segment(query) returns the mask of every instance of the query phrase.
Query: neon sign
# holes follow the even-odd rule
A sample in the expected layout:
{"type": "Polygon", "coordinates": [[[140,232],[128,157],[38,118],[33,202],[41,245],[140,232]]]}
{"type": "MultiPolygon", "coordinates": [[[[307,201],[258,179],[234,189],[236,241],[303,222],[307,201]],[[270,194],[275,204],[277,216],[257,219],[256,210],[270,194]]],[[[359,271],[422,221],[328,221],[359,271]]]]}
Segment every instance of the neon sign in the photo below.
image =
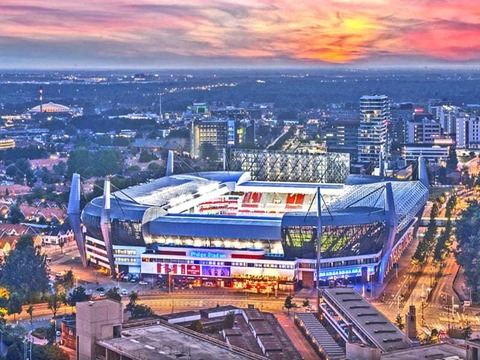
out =
{"type": "Polygon", "coordinates": [[[202,258],[219,259],[223,259],[227,258],[227,254],[221,253],[212,252],[194,251],[190,251],[190,256],[193,257],[202,258]]]}

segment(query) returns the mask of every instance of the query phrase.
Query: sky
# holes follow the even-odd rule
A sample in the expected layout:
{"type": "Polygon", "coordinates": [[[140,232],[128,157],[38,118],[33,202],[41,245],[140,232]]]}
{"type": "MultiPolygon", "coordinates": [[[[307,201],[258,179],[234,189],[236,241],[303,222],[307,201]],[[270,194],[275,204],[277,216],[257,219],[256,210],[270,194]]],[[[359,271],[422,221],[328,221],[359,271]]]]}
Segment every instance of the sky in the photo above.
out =
{"type": "Polygon", "coordinates": [[[367,66],[425,66],[434,64],[457,65],[480,64],[480,0],[216,0],[66,0],[48,1],[26,0],[1,0],[0,5],[0,68],[133,68],[224,67],[367,66]]]}

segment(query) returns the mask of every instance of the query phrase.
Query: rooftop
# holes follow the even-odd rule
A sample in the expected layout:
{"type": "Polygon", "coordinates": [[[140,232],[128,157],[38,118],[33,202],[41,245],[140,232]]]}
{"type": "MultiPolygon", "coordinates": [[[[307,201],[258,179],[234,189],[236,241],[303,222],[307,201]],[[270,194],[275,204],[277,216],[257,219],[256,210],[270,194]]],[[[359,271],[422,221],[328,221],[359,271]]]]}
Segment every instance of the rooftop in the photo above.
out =
{"type": "Polygon", "coordinates": [[[249,353],[241,349],[234,348],[225,343],[210,338],[180,327],[160,323],[156,325],[138,328],[131,328],[122,332],[122,337],[105,340],[97,341],[97,344],[121,354],[138,360],[157,359],[176,359],[180,358],[205,359],[230,359],[234,360],[255,359],[265,359],[263,357],[249,353]]]}
{"type": "Polygon", "coordinates": [[[398,359],[407,360],[411,360],[426,359],[451,360],[466,359],[466,352],[465,348],[455,345],[443,343],[442,344],[438,344],[427,346],[416,347],[384,354],[381,357],[382,360],[394,360],[398,359]]]}
{"type": "Polygon", "coordinates": [[[353,324],[354,329],[359,329],[363,335],[377,347],[384,351],[390,351],[405,348],[410,346],[410,340],[406,338],[405,334],[392,323],[376,308],[365,299],[362,295],[352,288],[333,288],[324,290],[323,295],[328,305],[331,305],[335,311],[343,314],[347,321],[353,324]]]}

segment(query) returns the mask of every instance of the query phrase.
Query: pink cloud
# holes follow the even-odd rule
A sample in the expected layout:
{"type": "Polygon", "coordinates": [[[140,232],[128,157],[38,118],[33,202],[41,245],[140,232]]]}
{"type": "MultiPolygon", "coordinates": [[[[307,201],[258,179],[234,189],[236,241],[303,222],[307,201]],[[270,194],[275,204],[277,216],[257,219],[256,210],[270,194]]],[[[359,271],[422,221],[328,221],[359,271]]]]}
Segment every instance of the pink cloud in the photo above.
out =
{"type": "Polygon", "coordinates": [[[102,0],[75,0],[40,3],[36,0],[23,0],[20,6],[16,0],[4,0],[0,6],[0,40],[48,42],[50,50],[57,46],[60,52],[66,42],[79,44],[79,52],[83,43],[96,43],[117,56],[137,54],[141,58],[142,53],[197,58],[195,57],[281,58],[303,61],[336,62],[345,63],[368,59],[387,53],[391,56],[424,56],[456,61],[479,60],[480,10],[477,0],[365,0],[361,2],[354,0],[305,0],[301,1],[271,0],[256,1],[216,0],[212,1],[192,0],[179,2],[160,0],[102,0]]]}

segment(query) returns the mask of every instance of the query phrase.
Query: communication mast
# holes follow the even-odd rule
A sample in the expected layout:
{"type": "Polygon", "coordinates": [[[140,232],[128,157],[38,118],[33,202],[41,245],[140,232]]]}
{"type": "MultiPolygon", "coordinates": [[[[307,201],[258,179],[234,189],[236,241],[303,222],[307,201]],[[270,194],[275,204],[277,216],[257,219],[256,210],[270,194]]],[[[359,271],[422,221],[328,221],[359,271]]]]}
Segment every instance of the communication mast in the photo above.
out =
{"type": "Polygon", "coordinates": [[[43,113],[43,89],[40,85],[39,92],[40,109],[40,112],[43,113]]]}

